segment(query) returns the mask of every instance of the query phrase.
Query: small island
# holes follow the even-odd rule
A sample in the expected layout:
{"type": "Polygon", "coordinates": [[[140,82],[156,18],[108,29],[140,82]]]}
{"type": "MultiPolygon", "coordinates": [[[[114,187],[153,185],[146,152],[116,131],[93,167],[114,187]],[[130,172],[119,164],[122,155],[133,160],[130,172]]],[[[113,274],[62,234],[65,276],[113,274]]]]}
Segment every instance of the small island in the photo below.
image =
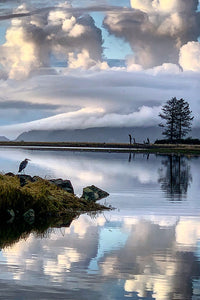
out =
{"type": "Polygon", "coordinates": [[[29,175],[15,175],[11,172],[6,174],[0,174],[0,212],[1,216],[0,221],[0,249],[10,246],[21,239],[26,239],[29,235],[31,233],[37,236],[44,237],[54,228],[69,227],[74,219],[78,218],[83,213],[88,213],[92,216],[96,217],[101,211],[112,209],[111,207],[96,203],[96,201],[108,196],[108,193],[92,185],[83,189],[83,193],[80,198],[74,195],[74,190],[70,180],[56,179],[47,180],[37,176],[32,177],[29,175]]]}
{"type": "Polygon", "coordinates": [[[59,218],[70,214],[75,215],[86,212],[96,212],[111,208],[104,205],[96,203],[96,201],[108,196],[108,193],[94,186],[87,187],[83,189],[83,193],[80,198],[75,195],[71,182],[69,180],[55,179],[48,180],[37,176],[32,177],[29,175],[15,175],[12,173],[8,173],[4,175],[0,173],[0,197],[1,199],[0,204],[1,220],[4,220],[9,223],[19,220],[24,221],[27,223],[31,224],[40,219],[49,218],[59,218]]]}

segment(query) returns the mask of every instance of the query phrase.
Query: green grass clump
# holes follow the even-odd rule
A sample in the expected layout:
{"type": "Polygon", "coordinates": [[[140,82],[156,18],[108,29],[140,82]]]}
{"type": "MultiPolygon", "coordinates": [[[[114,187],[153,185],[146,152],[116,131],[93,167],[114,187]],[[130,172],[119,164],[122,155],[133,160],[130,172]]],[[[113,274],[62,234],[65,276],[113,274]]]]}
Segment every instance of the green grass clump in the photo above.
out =
{"type": "Polygon", "coordinates": [[[35,210],[36,217],[42,215],[60,215],[71,212],[75,212],[96,211],[106,209],[107,207],[96,203],[87,201],[80,199],[74,195],[69,193],[46,180],[40,178],[39,177],[37,181],[28,183],[23,187],[20,186],[20,181],[18,176],[14,176],[0,175],[0,209],[1,215],[9,209],[12,209],[20,214],[26,211],[31,208],[35,210]]]}

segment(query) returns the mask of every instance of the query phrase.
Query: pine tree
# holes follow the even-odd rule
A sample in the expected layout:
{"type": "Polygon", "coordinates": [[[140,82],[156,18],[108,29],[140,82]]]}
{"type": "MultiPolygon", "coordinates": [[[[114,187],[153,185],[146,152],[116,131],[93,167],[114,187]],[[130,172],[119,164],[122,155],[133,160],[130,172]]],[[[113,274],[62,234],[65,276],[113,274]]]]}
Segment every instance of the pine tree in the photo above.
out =
{"type": "Polygon", "coordinates": [[[195,118],[190,114],[192,113],[189,107],[189,103],[184,100],[185,99],[179,99],[177,103],[177,119],[176,123],[177,129],[177,138],[180,139],[181,139],[186,136],[187,133],[191,130],[191,126],[193,118],[195,118]]]}
{"type": "Polygon", "coordinates": [[[164,128],[162,134],[166,136],[166,138],[170,140],[171,141],[175,141],[179,139],[181,139],[191,130],[191,126],[193,118],[195,118],[190,114],[192,113],[190,110],[188,102],[183,99],[178,100],[176,97],[171,98],[173,99],[167,101],[165,105],[163,105],[162,109],[162,113],[158,114],[164,121],[165,119],[165,124],[161,123],[159,126],[164,128]]]}
{"type": "Polygon", "coordinates": [[[172,141],[176,139],[176,126],[177,104],[177,100],[175,97],[170,100],[168,100],[166,104],[162,106],[162,113],[159,114],[160,117],[165,120],[165,124],[161,123],[160,122],[159,126],[164,128],[164,131],[161,133],[164,135],[170,140],[172,141]]]}

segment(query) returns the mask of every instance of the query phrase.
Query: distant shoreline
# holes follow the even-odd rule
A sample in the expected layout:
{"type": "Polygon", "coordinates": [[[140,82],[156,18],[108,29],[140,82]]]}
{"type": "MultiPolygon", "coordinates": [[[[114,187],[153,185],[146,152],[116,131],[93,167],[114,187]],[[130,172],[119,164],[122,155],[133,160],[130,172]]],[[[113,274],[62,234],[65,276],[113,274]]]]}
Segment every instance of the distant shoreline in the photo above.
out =
{"type": "Polygon", "coordinates": [[[46,150],[59,151],[76,151],[99,152],[106,152],[129,153],[136,153],[173,154],[198,155],[200,155],[200,145],[175,144],[142,144],[138,143],[134,144],[124,143],[102,143],[80,142],[17,142],[11,141],[7,142],[3,141],[0,143],[0,147],[22,147],[26,149],[33,150],[48,151],[46,150]]]}

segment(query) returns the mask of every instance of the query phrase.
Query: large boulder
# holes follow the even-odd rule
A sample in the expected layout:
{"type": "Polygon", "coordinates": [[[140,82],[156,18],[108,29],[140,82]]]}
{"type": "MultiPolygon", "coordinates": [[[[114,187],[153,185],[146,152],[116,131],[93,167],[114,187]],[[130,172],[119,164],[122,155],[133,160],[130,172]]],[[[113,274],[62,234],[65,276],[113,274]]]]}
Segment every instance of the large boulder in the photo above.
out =
{"type": "Polygon", "coordinates": [[[64,180],[60,178],[58,179],[52,179],[48,181],[53,184],[54,184],[59,187],[68,192],[74,194],[74,190],[70,180],[64,180]]]}
{"type": "Polygon", "coordinates": [[[82,198],[89,201],[92,201],[96,202],[96,201],[106,197],[110,195],[109,194],[101,189],[93,185],[91,186],[86,187],[83,189],[83,193],[81,197],[82,198]]]}

